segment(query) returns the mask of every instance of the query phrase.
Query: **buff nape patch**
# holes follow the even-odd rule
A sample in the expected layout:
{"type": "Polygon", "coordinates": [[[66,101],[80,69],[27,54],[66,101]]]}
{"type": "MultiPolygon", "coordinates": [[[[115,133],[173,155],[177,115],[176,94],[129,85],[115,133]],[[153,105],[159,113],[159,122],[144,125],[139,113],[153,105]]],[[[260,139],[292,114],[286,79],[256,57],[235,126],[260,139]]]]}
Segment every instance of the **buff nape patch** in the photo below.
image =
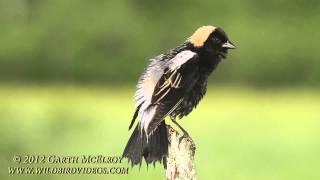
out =
{"type": "Polygon", "coordinates": [[[194,45],[196,47],[201,47],[205,44],[204,43],[208,38],[211,33],[217,28],[213,26],[209,26],[209,25],[207,26],[203,26],[197,29],[194,33],[187,41],[188,41],[194,45]]]}

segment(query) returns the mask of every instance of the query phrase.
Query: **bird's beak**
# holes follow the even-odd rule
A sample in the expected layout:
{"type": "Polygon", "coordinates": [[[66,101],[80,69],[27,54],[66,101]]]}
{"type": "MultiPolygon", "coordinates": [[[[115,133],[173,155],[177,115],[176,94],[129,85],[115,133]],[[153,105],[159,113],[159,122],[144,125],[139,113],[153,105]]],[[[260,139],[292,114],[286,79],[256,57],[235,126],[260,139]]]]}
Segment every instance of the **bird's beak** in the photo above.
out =
{"type": "Polygon", "coordinates": [[[228,41],[221,46],[228,49],[236,49],[236,46],[232,43],[229,41],[228,41]]]}

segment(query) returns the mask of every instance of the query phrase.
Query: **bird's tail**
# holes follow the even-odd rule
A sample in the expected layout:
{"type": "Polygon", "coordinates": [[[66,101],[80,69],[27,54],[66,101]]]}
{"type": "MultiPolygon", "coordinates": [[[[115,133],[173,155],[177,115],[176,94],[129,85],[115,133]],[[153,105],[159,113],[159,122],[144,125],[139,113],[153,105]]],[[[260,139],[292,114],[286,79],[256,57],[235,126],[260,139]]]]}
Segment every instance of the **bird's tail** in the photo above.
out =
{"type": "Polygon", "coordinates": [[[166,168],[166,160],[168,153],[168,138],[166,125],[164,121],[163,120],[154,132],[150,135],[149,135],[148,140],[147,142],[147,137],[144,131],[139,128],[139,124],[137,125],[132,134],[126,146],[122,156],[128,158],[131,162],[132,166],[135,165],[140,164],[141,166],[143,156],[147,164],[154,163],[155,165],[156,161],[163,162],[164,168],[166,168]]]}

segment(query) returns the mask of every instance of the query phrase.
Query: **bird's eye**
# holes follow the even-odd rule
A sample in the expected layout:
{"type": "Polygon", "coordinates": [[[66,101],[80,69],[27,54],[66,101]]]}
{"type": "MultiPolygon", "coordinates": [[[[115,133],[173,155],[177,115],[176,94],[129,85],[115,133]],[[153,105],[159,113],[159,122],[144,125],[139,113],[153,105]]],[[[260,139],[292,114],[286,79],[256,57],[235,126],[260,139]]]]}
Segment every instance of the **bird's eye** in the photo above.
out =
{"type": "Polygon", "coordinates": [[[216,37],[214,37],[213,40],[213,42],[217,44],[221,43],[221,40],[216,37]]]}

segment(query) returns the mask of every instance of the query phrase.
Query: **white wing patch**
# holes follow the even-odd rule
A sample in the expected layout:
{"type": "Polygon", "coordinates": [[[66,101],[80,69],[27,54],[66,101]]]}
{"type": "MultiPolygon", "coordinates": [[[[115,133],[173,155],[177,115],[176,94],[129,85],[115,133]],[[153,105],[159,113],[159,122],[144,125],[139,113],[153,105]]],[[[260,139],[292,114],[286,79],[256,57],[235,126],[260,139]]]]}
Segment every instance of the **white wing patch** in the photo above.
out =
{"type": "MultiPolygon", "coordinates": [[[[197,54],[189,50],[185,50],[177,54],[174,58],[167,60],[163,60],[163,55],[158,56],[151,60],[151,62],[145,70],[145,71],[140,78],[137,86],[137,90],[135,94],[135,98],[136,106],[137,107],[142,104],[139,111],[140,118],[140,126],[141,130],[144,130],[148,134],[147,130],[149,125],[156,113],[156,106],[150,109],[147,108],[151,105],[151,102],[155,87],[160,79],[164,73],[164,70],[167,68],[172,71],[175,71],[181,67],[185,63],[192,58],[197,55],[197,54]]],[[[173,80],[173,85],[177,85],[180,83],[182,76],[178,76],[173,80]]],[[[177,102],[180,103],[182,102],[177,102]]]]}
{"type": "MultiPolygon", "coordinates": [[[[153,106],[143,111],[141,117],[140,124],[139,122],[140,127],[140,131],[143,131],[144,129],[144,131],[147,135],[151,134],[148,132],[148,127],[152,120],[155,115],[157,107],[158,106],[153,106]]],[[[148,135],[147,137],[147,143],[148,141],[148,135]]],[[[142,132],[141,133],[142,135],[142,132]]]]}
{"type": "Polygon", "coordinates": [[[155,86],[161,77],[163,73],[164,69],[163,71],[164,65],[163,67],[164,62],[162,62],[157,58],[161,58],[161,56],[159,56],[155,58],[157,59],[151,59],[151,62],[145,70],[145,71],[141,76],[137,85],[137,90],[135,94],[135,97],[136,107],[143,103],[143,104],[140,109],[143,110],[147,108],[149,104],[150,105],[155,86]]]}
{"type": "Polygon", "coordinates": [[[180,68],[180,66],[187,62],[187,61],[191,59],[198,54],[196,54],[196,53],[189,50],[184,50],[186,51],[183,51],[177,54],[174,58],[169,61],[169,69],[173,71],[180,68]]]}

